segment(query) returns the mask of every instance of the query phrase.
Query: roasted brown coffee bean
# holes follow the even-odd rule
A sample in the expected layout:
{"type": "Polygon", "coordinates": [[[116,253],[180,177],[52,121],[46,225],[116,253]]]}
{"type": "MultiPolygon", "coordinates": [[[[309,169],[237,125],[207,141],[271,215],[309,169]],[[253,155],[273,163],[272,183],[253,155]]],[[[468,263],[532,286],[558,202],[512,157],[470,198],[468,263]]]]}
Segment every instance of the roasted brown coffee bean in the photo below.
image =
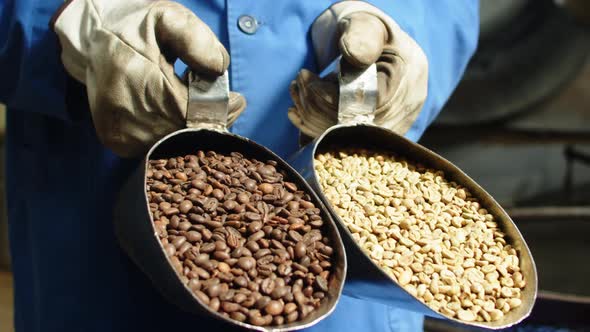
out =
{"type": "Polygon", "coordinates": [[[274,188],[271,184],[267,183],[263,183],[259,185],[258,188],[260,190],[265,194],[270,194],[273,192],[274,188]]]}
{"type": "Polygon", "coordinates": [[[267,278],[262,281],[260,289],[262,293],[269,295],[274,289],[275,287],[275,282],[274,280],[270,278],[267,278]]]}
{"type": "Polygon", "coordinates": [[[194,293],[198,299],[202,301],[205,305],[208,305],[210,301],[209,297],[206,294],[199,290],[195,290],[194,293]]]}
{"type": "Polygon", "coordinates": [[[194,263],[200,266],[201,266],[209,262],[209,255],[205,253],[200,253],[202,254],[197,255],[195,259],[194,258],[194,263]]]}
{"type": "Polygon", "coordinates": [[[229,259],[231,257],[229,253],[224,251],[216,251],[213,253],[213,257],[218,260],[221,261],[229,259]]]}
{"type": "Polygon", "coordinates": [[[248,231],[252,234],[256,233],[261,230],[262,226],[263,226],[262,222],[258,221],[252,221],[248,226],[248,231]]]}
{"type": "Polygon", "coordinates": [[[191,228],[192,224],[188,221],[182,221],[179,223],[178,230],[183,231],[187,231],[191,228]]]}
{"type": "Polygon", "coordinates": [[[265,235],[264,231],[260,230],[259,230],[248,237],[248,241],[254,241],[254,242],[259,240],[263,238],[265,235]]]}
{"type": "Polygon", "coordinates": [[[180,219],[181,218],[176,215],[175,215],[170,218],[170,224],[169,224],[171,228],[176,229],[179,227],[180,219]]]}
{"type": "Polygon", "coordinates": [[[221,304],[221,300],[220,302],[219,298],[215,297],[216,298],[212,298],[210,302],[209,300],[209,308],[214,311],[219,311],[219,308],[221,304]]]}
{"type": "Polygon", "coordinates": [[[255,297],[251,295],[245,299],[241,304],[242,306],[246,308],[250,308],[253,306],[254,306],[257,301],[255,297]]]}
{"type": "MultiPolygon", "coordinates": [[[[253,281],[250,281],[248,284],[248,289],[254,292],[258,292],[260,287],[261,286],[257,283],[253,281]]],[[[249,272],[255,271],[257,270],[252,270],[249,272]]]]}
{"type": "Polygon", "coordinates": [[[215,249],[218,251],[225,251],[223,250],[227,249],[227,243],[222,240],[215,242],[215,249]]]}
{"type": "Polygon", "coordinates": [[[221,292],[222,288],[221,288],[220,284],[216,284],[209,286],[207,289],[207,293],[210,298],[217,297],[221,294],[221,292]]]}
{"type": "Polygon", "coordinates": [[[298,242],[302,241],[302,235],[298,232],[294,230],[290,230],[288,233],[289,236],[293,241],[298,242]]]}
{"type": "Polygon", "coordinates": [[[310,267],[309,266],[311,262],[311,258],[310,260],[309,256],[304,256],[300,259],[299,263],[304,266],[306,267],[310,267]]]}
{"type": "Polygon", "coordinates": [[[224,195],[222,190],[218,189],[214,189],[211,194],[212,194],[213,197],[218,200],[218,201],[223,199],[224,195]]]}
{"type": "Polygon", "coordinates": [[[273,271],[270,265],[259,265],[255,271],[259,272],[257,274],[262,277],[270,277],[273,271]]]}
{"type": "Polygon", "coordinates": [[[177,250],[186,240],[186,237],[182,236],[178,236],[174,238],[171,243],[172,243],[177,250]]]}
{"type": "Polygon", "coordinates": [[[252,257],[240,257],[238,261],[238,265],[243,269],[247,271],[248,271],[256,266],[256,260],[252,257]]]}
{"type": "Polygon", "coordinates": [[[287,293],[288,289],[287,287],[283,286],[278,286],[280,287],[275,287],[275,288],[271,293],[270,295],[273,300],[274,298],[274,300],[282,298],[287,293]]]}
{"type": "Polygon", "coordinates": [[[229,313],[237,311],[240,309],[240,305],[236,304],[238,303],[228,302],[223,302],[221,305],[223,311],[229,313]]]}
{"type": "Polygon", "coordinates": [[[323,221],[320,219],[316,220],[312,220],[309,224],[314,227],[316,228],[320,228],[323,224],[323,221]]]}
{"type": "Polygon", "coordinates": [[[315,263],[310,265],[309,264],[308,270],[317,275],[324,271],[323,270],[319,263],[315,263]]]}
{"type": "Polygon", "coordinates": [[[261,215],[259,213],[251,212],[247,212],[246,211],[245,216],[249,221],[257,221],[261,220],[261,215]]]}
{"type": "Polygon", "coordinates": [[[286,264],[280,264],[278,267],[277,271],[280,276],[286,276],[290,274],[292,270],[291,266],[286,264]]]}
{"type": "Polygon", "coordinates": [[[170,196],[170,200],[175,203],[179,203],[183,201],[184,198],[183,195],[178,193],[175,193],[170,196]]]}
{"type": "Polygon", "coordinates": [[[258,259],[257,263],[260,267],[261,266],[267,265],[274,261],[275,257],[271,255],[267,255],[258,259]]]}
{"type": "Polygon", "coordinates": [[[295,192],[298,190],[297,185],[291,182],[284,182],[284,187],[291,192],[295,192]]]}
{"type": "Polygon", "coordinates": [[[247,317],[244,313],[237,311],[233,311],[235,312],[230,313],[230,318],[240,322],[242,322],[246,321],[247,317]]]}
{"type": "Polygon", "coordinates": [[[257,242],[253,241],[248,241],[245,245],[250,251],[254,253],[253,255],[256,257],[256,251],[257,253],[260,249],[260,247],[257,242]]]}
{"type": "Polygon", "coordinates": [[[328,290],[328,281],[321,276],[319,275],[315,277],[315,286],[320,290],[324,292],[327,292],[328,290]]]}
{"type": "Polygon", "coordinates": [[[191,278],[193,279],[190,279],[187,285],[190,289],[194,291],[196,290],[200,290],[201,286],[201,282],[196,278],[191,278]]]}
{"type": "Polygon", "coordinates": [[[256,308],[261,309],[265,308],[267,304],[271,301],[271,298],[268,296],[261,296],[256,302],[255,304],[256,308]]]}
{"type": "Polygon", "coordinates": [[[275,251],[274,249],[275,258],[275,262],[280,264],[290,259],[291,258],[290,255],[287,250],[283,249],[276,249],[275,251]]]}
{"type": "Polygon", "coordinates": [[[228,200],[223,203],[223,207],[228,211],[234,210],[238,205],[238,203],[236,201],[232,200],[228,200]]]}
{"type": "Polygon", "coordinates": [[[274,228],[270,225],[266,225],[265,227],[264,225],[262,229],[265,234],[265,236],[270,236],[274,228]]]}
{"type": "Polygon", "coordinates": [[[223,273],[227,273],[230,272],[231,269],[229,265],[225,262],[220,262],[217,267],[218,270],[223,273]]]}
{"type": "Polygon", "coordinates": [[[288,314],[287,315],[297,310],[297,305],[295,303],[289,302],[284,305],[284,309],[283,310],[284,314],[288,314]]]}
{"type": "Polygon", "coordinates": [[[272,324],[276,326],[281,325],[283,325],[285,322],[285,318],[283,316],[277,315],[279,316],[273,316],[273,320],[272,324]]]}
{"type": "Polygon", "coordinates": [[[205,243],[201,245],[200,250],[200,252],[205,253],[212,253],[216,248],[215,243],[214,243],[208,242],[210,243],[205,243]]]}
{"type": "Polygon", "coordinates": [[[194,243],[200,241],[201,241],[202,237],[201,233],[197,231],[193,230],[187,232],[186,237],[189,242],[194,243]]]}
{"type": "MultiPolygon", "coordinates": [[[[282,239],[283,232],[280,229],[276,228],[272,230],[270,236],[271,234],[272,239],[278,241],[282,239]]],[[[279,242],[278,242],[281,246],[283,248],[285,247],[279,242]]]]}
{"type": "Polygon", "coordinates": [[[232,251],[231,256],[236,259],[242,257],[244,252],[244,249],[246,249],[242,247],[238,247],[232,251]]]}
{"type": "Polygon", "coordinates": [[[295,246],[294,253],[295,251],[295,257],[297,258],[301,258],[307,254],[307,247],[303,241],[299,241],[295,246]]]}
{"type": "Polygon", "coordinates": [[[193,203],[189,200],[183,200],[179,205],[179,209],[181,213],[185,214],[189,212],[192,208],[193,207],[193,203]]]}
{"type": "Polygon", "coordinates": [[[296,311],[294,311],[287,315],[286,320],[289,323],[291,323],[295,321],[299,318],[298,312],[296,311]]]}
{"type": "Polygon", "coordinates": [[[230,227],[226,227],[227,233],[227,243],[229,247],[234,248],[238,247],[238,246],[242,245],[242,241],[241,243],[242,238],[240,232],[234,228],[230,227]]]}
{"type": "Polygon", "coordinates": [[[274,300],[270,301],[269,301],[265,308],[266,313],[274,316],[282,313],[284,308],[283,304],[280,301],[274,300]]]}
{"type": "Polygon", "coordinates": [[[193,245],[188,242],[184,242],[178,249],[178,255],[181,256],[188,250],[192,247],[192,246],[193,245]]]}
{"type": "Polygon", "coordinates": [[[243,276],[239,276],[233,279],[234,284],[235,284],[240,287],[247,287],[248,285],[248,280],[243,276]]]}
{"type": "Polygon", "coordinates": [[[164,249],[165,251],[167,256],[174,256],[175,252],[176,254],[176,249],[174,245],[171,243],[167,243],[169,244],[164,245],[164,249]]]}
{"type": "Polygon", "coordinates": [[[260,249],[254,253],[254,257],[258,259],[267,255],[273,254],[271,253],[273,252],[269,249],[263,248],[265,249],[260,249]]]}
{"type": "Polygon", "coordinates": [[[243,183],[246,189],[247,190],[251,192],[255,190],[257,187],[256,181],[252,179],[246,179],[243,183]]]}
{"type": "Polygon", "coordinates": [[[247,297],[248,296],[243,293],[236,293],[233,298],[233,302],[240,304],[246,300],[247,297]]]}
{"type": "Polygon", "coordinates": [[[203,229],[201,232],[203,240],[205,241],[209,241],[210,240],[212,236],[212,232],[208,229],[203,229]]]}
{"type": "Polygon", "coordinates": [[[237,195],[237,200],[240,204],[244,204],[249,202],[250,198],[250,195],[245,192],[242,192],[237,195]]]}
{"type": "Polygon", "coordinates": [[[270,241],[266,239],[262,238],[258,240],[258,242],[261,248],[265,248],[266,249],[270,247],[270,241]]]}
{"type": "Polygon", "coordinates": [[[209,228],[214,229],[218,228],[223,227],[223,223],[218,221],[212,220],[208,221],[207,220],[206,224],[209,228]]]}
{"type": "Polygon", "coordinates": [[[250,315],[248,319],[249,322],[253,325],[258,326],[262,326],[266,325],[266,322],[265,318],[259,315],[255,315],[257,316],[250,315]]]}

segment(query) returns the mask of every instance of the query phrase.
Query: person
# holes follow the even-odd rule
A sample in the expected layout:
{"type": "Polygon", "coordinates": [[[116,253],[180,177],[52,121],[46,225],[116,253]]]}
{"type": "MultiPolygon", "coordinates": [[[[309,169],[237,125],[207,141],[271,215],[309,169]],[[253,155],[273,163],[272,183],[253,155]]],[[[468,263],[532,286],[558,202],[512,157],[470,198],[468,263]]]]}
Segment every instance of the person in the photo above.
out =
{"type": "MultiPolygon", "coordinates": [[[[378,123],[416,141],[439,112],[457,84],[478,42],[478,1],[381,0],[359,1],[220,1],[78,0],[63,1],[5,0],[0,3],[0,102],[7,104],[6,177],[10,245],[15,283],[15,331],[148,331],[188,329],[226,330],[230,328],[210,318],[187,314],[165,301],[119,247],[113,232],[112,211],[121,186],[149,144],[162,135],[181,127],[186,113],[186,86],[179,76],[187,65],[194,71],[216,75],[228,68],[233,93],[229,105],[233,125],[231,131],[259,142],[285,158],[297,151],[299,130],[313,137],[334,121],[334,85],[315,76],[340,50],[347,61],[361,68],[377,61],[379,72],[378,123]]],[[[423,316],[384,304],[353,298],[344,294],[333,314],[308,330],[317,331],[411,331],[421,329],[423,316]]]]}

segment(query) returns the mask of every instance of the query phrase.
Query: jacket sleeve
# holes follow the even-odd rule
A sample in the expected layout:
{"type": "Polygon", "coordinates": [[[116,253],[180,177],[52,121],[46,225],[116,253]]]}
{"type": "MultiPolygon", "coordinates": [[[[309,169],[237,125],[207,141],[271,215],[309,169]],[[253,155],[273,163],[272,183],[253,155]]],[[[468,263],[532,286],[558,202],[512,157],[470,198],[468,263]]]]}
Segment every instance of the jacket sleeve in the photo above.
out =
{"type": "Polygon", "coordinates": [[[60,60],[59,51],[59,45],[56,37],[49,27],[49,23],[53,14],[64,1],[58,0],[2,0],[0,6],[0,102],[6,104],[10,110],[28,111],[37,112],[62,119],[67,121],[64,93],[66,82],[66,75],[60,60]]]}
{"type": "Polygon", "coordinates": [[[429,65],[428,94],[422,110],[416,121],[405,136],[415,142],[420,138],[425,130],[437,116],[459,82],[471,57],[476,49],[479,31],[479,0],[465,0],[461,1],[451,0],[369,0],[368,2],[382,10],[390,16],[421,46],[427,57],[429,65]]]}

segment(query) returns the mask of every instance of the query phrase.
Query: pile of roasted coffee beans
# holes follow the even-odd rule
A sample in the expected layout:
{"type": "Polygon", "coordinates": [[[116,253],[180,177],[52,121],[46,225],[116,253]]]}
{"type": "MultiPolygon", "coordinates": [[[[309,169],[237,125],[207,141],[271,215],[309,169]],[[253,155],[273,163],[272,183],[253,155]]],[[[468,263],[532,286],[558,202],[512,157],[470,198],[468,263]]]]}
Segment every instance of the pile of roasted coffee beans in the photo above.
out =
{"type": "Polygon", "coordinates": [[[275,168],[276,161],[263,162],[246,158],[239,153],[223,154],[199,151],[195,155],[166,159],[150,160],[147,172],[147,195],[155,229],[165,251],[183,283],[187,285],[198,299],[212,310],[234,320],[258,326],[282,325],[303,319],[319,306],[327,295],[329,282],[331,278],[333,249],[323,230],[323,221],[319,211],[308,195],[293,183],[285,181],[286,174],[275,168]]]}
{"type": "Polygon", "coordinates": [[[497,321],[522,304],[521,294],[527,282],[520,267],[519,253],[509,242],[494,216],[480,204],[467,188],[445,178],[445,174],[441,171],[410,163],[405,159],[389,154],[366,150],[351,150],[318,154],[315,160],[315,168],[322,190],[351,233],[352,237],[374,262],[403,288],[433,309],[447,316],[470,322],[474,321],[483,322],[497,321]]]}

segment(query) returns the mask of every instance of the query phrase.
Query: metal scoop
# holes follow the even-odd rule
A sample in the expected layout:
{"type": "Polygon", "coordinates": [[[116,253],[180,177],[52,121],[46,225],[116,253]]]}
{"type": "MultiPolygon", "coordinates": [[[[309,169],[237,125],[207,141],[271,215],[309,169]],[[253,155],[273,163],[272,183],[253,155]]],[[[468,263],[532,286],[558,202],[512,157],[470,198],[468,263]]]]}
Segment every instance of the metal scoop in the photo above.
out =
{"type": "Polygon", "coordinates": [[[337,59],[331,66],[336,68],[339,84],[338,124],[330,128],[319,137],[296,153],[291,159],[291,163],[313,187],[331,212],[339,227],[345,244],[350,264],[344,293],[350,296],[415,311],[433,317],[451,320],[462,324],[493,329],[505,328],[520,322],[530,314],[537,295],[537,274],[535,265],[529,249],[517,227],[499,204],[471,178],[450,162],[432,151],[393,132],[373,124],[377,95],[377,79],[376,64],[372,65],[365,70],[354,68],[337,59]],[[380,151],[388,151],[405,158],[414,163],[419,163],[431,168],[444,171],[446,178],[466,187],[495,218],[500,228],[506,235],[506,240],[519,252],[521,271],[527,283],[521,294],[522,305],[508,312],[501,320],[489,322],[467,322],[452,318],[435,311],[409,293],[390,277],[363,252],[340,217],[335,212],[330,202],[323,194],[314,167],[314,157],[320,153],[348,150],[352,148],[361,148],[380,151]]]}
{"type": "Polygon", "coordinates": [[[226,127],[228,112],[229,88],[227,73],[215,79],[200,77],[192,73],[189,74],[189,98],[186,124],[188,128],[171,133],[154,144],[123,187],[115,213],[115,231],[121,245],[130,257],[152,281],[154,285],[168,300],[187,312],[211,316],[234,325],[257,331],[282,331],[302,329],[314,325],[333,311],[341,295],[347,268],[346,257],[342,241],[334,222],[326,208],[301,176],[283,160],[268,149],[246,138],[228,132],[226,127]],[[181,281],[164,251],[154,227],[146,192],[146,173],[149,160],[182,156],[196,153],[197,150],[210,150],[220,153],[240,152],[246,157],[263,161],[272,160],[277,161],[277,168],[286,171],[290,180],[307,193],[316,207],[320,208],[326,234],[333,243],[333,273],[329,281],[329,290],[324,302],[304,319],[286,325],[262,327],[236,321],[211,310],[196,297],[181,281]]]}

